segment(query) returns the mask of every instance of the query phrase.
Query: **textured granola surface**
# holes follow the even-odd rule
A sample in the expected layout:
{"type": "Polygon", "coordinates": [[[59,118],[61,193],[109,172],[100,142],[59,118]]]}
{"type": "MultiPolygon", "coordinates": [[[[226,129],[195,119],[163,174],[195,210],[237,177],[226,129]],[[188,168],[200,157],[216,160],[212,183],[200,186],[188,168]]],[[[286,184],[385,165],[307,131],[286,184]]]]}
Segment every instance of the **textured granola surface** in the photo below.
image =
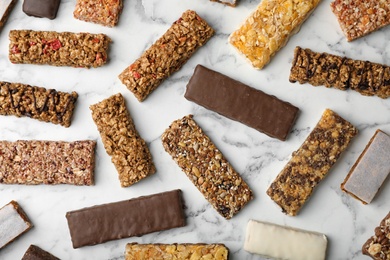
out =
{"type": "Polygon", "coordinates": [[[250,61],[253,66],[258,69],[262,69],[270,60],[275,53],[286,44],[289,38],[298,31],[301,25],[315,8],[321,0],[262,0],[257,8],[246,20],[240,28],[232,33],[229,38],[229,42],[250,61]]]}
{"type": "Polygon", "coordinates": [[[123,0],[77,0],[75,8],[73,14],[75,18],[83,21],[95,23],[110,27],[114,26],[118,23],[119,17],[123,8],[123,0]]]}
{"type": "Polygon", "coordinates": [[[318,86],[323,85],[327,87],[333,87],[342,90],[351,89],[356,91],[363,95],[370,96],[375,95],[384,99],[390,97],[390,67],[388,66],[367,61],[355,60],[326,53],[318,53],[308,49],[304,49],[296,47],[290,75],[290,82],[309,83],[314,86],[318,86]]]}
{"type": "Polygon", "coordinates": [[[47,89],[40,87],[32,86],[18,83],[0,82],[0,115],[14,115],[20,117],[25,116],[40,120],[40,121],[49,122],[67,127],[71,126],[71,120],[78,95],[76,92],[69,93],[57,91],[53,89],[47,89]]]}
{"type": "Polygon", "coordinates": [[[191,10],[186,10],[178,20],[174,22],[164,35],[159,39],[148,49],[133,63],[120,74],[119,78],[122,82],[135,96],[141,102],[168,77],[173,73],[179,70],[182,66],[193,54],[199,47],[203,46],[214,33],[214,30],[195,12],[191,10]]]}
{"type": "Polygon", "coordinates": [[[118,172],[120,182],[122,187],[127,187],[156,172],[152,159],[151,154],[145,142],[140,136],[137,131],[130,115],[126,107],[124,97],[120,94],[116,94],[90,107],[93,119],[100,133],[106,152],[111,156],[111,160],[115,166],[118,172]]]}
{"type": "Polygon", "coordinates": [[[167,130],[163,134],[161,138],[165,149],[182,169],[188,177],[204,196],[221,215],[227,219],[229,219],[238,212],[254,197],[249,187],[241,177],[224,157],[222,154],[192,118],[191,114],[173,122],[167,130]]]}
{"type": "Polygon", "coordinates": [[[0,30],[4,25],[8,18],[10,14],[10,13],[15,5],[17,1],[18,0],[4,0],[0,1],[0,30]]]}
{"type": "Polygon", "coordinates": [[[79,33],[64,32],[44,31],[20,30],[11,30],[9,34],[10,43],[9,46],[9,58],[12,63],[39,64],[47,64],[57,66],[63,66],[84,67],[88,68],[93,67],[98,67],[103,65],[107,62],[108,56],[108,49],[111,39],[107,36],[103,34],[79,33]]]}
{"type": "Polygon", "coordinates": [[[228,260],[228,249],[222,244],[154,244],[143,244],[131,243],[126,245],[125,258],[127,260],[140,260],[151,259],[155,260],[170,259],[201,259],[228,260]]]}
{"type": "Polygon", "coordinates": [[[347,147],[351,140],[357,133],[357,129],[351,124],[330,109],[326,109],[318,123],[298,150],[293,153],[290,160],[271,185],[267,191],[267,193],[282,209],[287,215],[295,216],[311,195],[314,189],[326,176],[341,154],[347,147]]]}
{"type": "Polygon", "coordinates": [[[390,260],[390,211],[387,216],[382,220],[379,226],[375,228],[375,234],[370,238],[366,242],[362,247],[362,253],[371,257],[376,260],[390,260]]]}

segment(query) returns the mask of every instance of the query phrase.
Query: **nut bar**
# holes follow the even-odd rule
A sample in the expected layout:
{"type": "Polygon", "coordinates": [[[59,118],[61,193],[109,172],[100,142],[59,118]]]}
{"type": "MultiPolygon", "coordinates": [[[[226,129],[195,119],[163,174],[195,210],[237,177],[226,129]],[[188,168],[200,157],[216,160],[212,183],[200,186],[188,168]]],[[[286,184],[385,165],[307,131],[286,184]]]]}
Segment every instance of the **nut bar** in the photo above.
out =
{"type": "Polygon", "coordinates": [[[28,249],[23,256],[21,260],[61,260],[58,258],[46,251],[37,246],[33,245],[30,245],[28,249]]]}
{"type": "Polygon", "coordinates": [[[77,0],[75,8],[73,14],[75,18],[83,21],[95,23],[110,27],[114,26],[118,23],[119,17],[121,13],[123,8],[123,4],[122,0],[103,0],[105,1],[97,0],[77,0]]]}
{"type": "Polygon", "coordinates": [[[373,236],[367,240],[365,244],[362,247],[362,253],[369,256],[373,259],[378,260],[390,260],[390,211],[387,216],[382,220],[379,226],[375,228],[375,232],[373,236]]]}
{"type": "Polygon", "coordinates": [[[351,169],[344,181],[341,185],[341,189],[345,192],[351,195],[362,202],[363,204],[367,204],[371,202],[390,173],[390,136],[378,129],[351,169]]]}
{"type": "Polygon", "coordinates": [[[32,224],[27,216],[23,210],[20,206],[16,201],[12,201],[0,209],[0,249],[1,249],[32,228],[32,224]]]}
{"type": "Polygon", "coordinates": [[[210,1],[222,3],[229,6],[235,7],[237,3],[238,0],[210,0],[210,1]]]}
{"type": "Polygon", "coordinates": [[[126,245],[125,260],[133,260],[156,259],[206,259],[223,260],[227,260],[229,251],[225,245],[221,244],[186,244],[144,244],[130,243],[126,245]]]}
{"type": "Polygon", "coordinates": [[[227,117],[240,122],[270,136],[285,141],[296,119],[299,109],[296,107],[275,97],[250,87],[215,71],[206,68],[198,64],[188,84],[185,96],[187,99],[227,117]]]}
{"type": "Polygon", "coordinates": [[[296,47],[289,79],[292,83],[298,82],[302,84],[309,83],[314,86],[324,85],[329,88],[332,87],[342,90],[351,89],[356,91],[365,96],[371,96],[375,95],[384,99],[390,97],[390,67],[385,65],[374,63],[367,61],[355,60],[326,53],[318,53],[314,52],[309,49],[304,49],[296,47]]]}
{"type": "Polygon", "coordinates": [[[32,141],[21,140],[14,142],[0,141],[0,184],[26,184],[30,185],[45,184],[62,184],[85,185],[94,185],[95,147],[97,142],[88,140],[71,142],[57,141],[32,141]]]}
{"type": "Polygon", "coordinates": [[[192,114],[175,121],[174,121],[161,137],[164,148],[182,169],[188,177],[214,208],[225,218],[229,219],[243,208],[253,197],[252,191],[240,176],[233,168],[214,144],[192,118],[192,114]]]}
{"type": "Polygon", "coordinates": [[[375,0],[354,0],[351,4],[351,0],[336,0],[330,4],[331,9],[336,16],[343,31],[348,41],[351,41],[375,31],[385,26],[390,24],[390,0],[385,0],[381,1],[375,0]]]}
{"type": "Polygon", "coordinates": [[[0,115],[13,115],[19,117],[25,116],[43,121],[61,125],[67,127],[71,126],[71,120],[78,95],[76,92],[69,93],[57,91],[53,89],[47,89],[39,87],[27,85],[19,83],[0,82],[0,115]]]}
{"type": "Polygon", "coordinates": [[[301,260],[310,260],[314,259],[319,260],[326,260],[327,237],[324,234],[278,225],[270,223],[257,221],[253,220],[249,220],[246,231],[246,235],[244,249],[249,252],[261,255],[267,258],[278,259],[301,260]]]}
{"type": "Polygon", "coordinates": [[[135,96],[141,102],[168,77],[175,72],[179,70],[182,66],[193,54],[199,47],[203,46],[214,33],[214,31],[203,19],[199,17],[195,11],[187,10],[167,31],[163,36],[159,39],[148,49],[132,64],[119,75],[119,78],[122,82],[135,96]]]}
{"type": "Polygon", "coordinates": [[[289,38],[298,31],[302,24],[319,3],[322,0],[262,0],[257,8],[247,19],[241,27],[230,35],[229,41],[239,52],[243,54],[256,69],[262,69],[276,53],[280,49],[285,46],[289,38]]]}
{"type": "Polygon", "coordinates": [[[36,16],[34,17],[44,18],[55,19],[58,11],[61,0],[24,0],[22,8],[24,13],[25,13],[30,16],[36,16]]]}
{"type": "Polygon", "coordinates": [[[182,198],[180,190],[170,191],[118,202],[95,206],[74,211],[68,212],[66,216],[74,249],[88,245],[93,245],[112,240],[136,236],[140,236],[150,233],[185,226],[185,219],[182,198]]]}
{"type": "Polygon", "coordinates": [[[6,22],[17,1],[18,0],[1,0],[0,3],[0,31],[6,22]]]}
{"type": "Polygon", "coordinates": [[[282,209],[287,215],[295,216],[311,195],[315,187],[324,179],[343,151],[345,150],[352,139],[357,133],[357,129],[351,124],[330,109],[326,109],[323,114],[320,120],[301,146],[298,150],[293,153],[291,159],[269,187],[267,193],[282,209]]]}
{"type": "Polygon", "coordinates": [[[62,66],[85,67],[87,68],[103,66],[106,62],[108,57],[108,48],[111,41],[109,37],[103,34],[79,33],[64,32],[44,31],[20,30],[11,30],[9,34],[10,43],[9,46],[9,58],[12,63],[19,64],[47,64],[57,66],[62,66]]]}
{"type": "Polygon", "coordinates": [[[144,140],[139,136],[132,119],[126,107],[124,97],[119,93],[90,107],[93,119],[100,133],[107,154],[111,156],[111,160],[118,172],[120,183],[122,187],[127,187],[156,172],[149,149],[144,140]]]}

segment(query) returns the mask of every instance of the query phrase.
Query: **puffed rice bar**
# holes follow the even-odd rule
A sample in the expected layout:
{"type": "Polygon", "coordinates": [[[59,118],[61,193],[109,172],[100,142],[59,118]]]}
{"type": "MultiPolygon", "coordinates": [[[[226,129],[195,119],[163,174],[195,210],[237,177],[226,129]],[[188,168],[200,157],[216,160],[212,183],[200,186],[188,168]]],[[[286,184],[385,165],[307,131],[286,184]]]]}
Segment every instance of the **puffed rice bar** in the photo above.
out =
{"type": "Polygon", "coordinates": [[[110,27],[114,26],[118,23],[119,17],[123,8],[123,0],[77,0],[75,8],[73,14],[75,18],[83,21],[95,23],[110,27]]]}

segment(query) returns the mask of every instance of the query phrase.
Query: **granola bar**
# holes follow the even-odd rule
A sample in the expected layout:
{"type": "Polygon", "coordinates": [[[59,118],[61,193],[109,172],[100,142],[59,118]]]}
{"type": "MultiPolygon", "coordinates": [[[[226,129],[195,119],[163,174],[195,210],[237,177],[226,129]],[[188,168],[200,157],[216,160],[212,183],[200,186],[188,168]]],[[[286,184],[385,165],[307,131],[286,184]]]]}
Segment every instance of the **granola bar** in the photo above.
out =
{"type": "Polygon", "coordinates": [[[29,247],[23,256],[21,260],[61,260],[50,253],[46,251],[35,245],[30,245],[29,247]]]}
{"type": "Polygon", "coordinates": [[[6,22],[17,1],[18,0],[4,0],[0,1],[0,31],[6,22]]]}
{"type": "Polygon", "coordinates": [[[93,119],[100,133],[106,152],[111,156],[111,160],[118,172],[120,182],[122,187],[127,187],[156,172],[149,149],[144,141],[139,135],[137,131],[130,115],[126,108],[125,101],[122,95],[119,93],[90,107],[93,119]]]}
{"type": "Polygon", "coordinates": [[[57,66],[63,66],[84,67],[88,68],[101,66],[105,64],[108,58],[108,49],[111,39],[107,36],[103,34],[79,33],[64,32],[44,31],[20,30],[11,30],[9,34],[10,43],[9,46],[9,58],[12,63],[19,64],[47,64],[57,66]]]}
{"type": "Polygon", "coordinates": [[[381,221],[379,226],[375,228],[375,234],[370,238],[366,242],[362,247],[362,253],[369,256],[373,259],[378,260],[390,260],[390,211],[387,216],[381,221]]]}
{"type": "Polygon", "coordinates": [[[123,0],[77,0],[75,8],[73,14],[75,18],[83,21],[95,23],[110,27],[114,26],[118,23],[119,17],[122,11],[123,7],[123,0]]]}
{"type": "Polygon", "coordinates": [[[19,83],[0,82],[0,115],[12,115],[20,117],[25,116],[43,121],[61,125],[67,127],[71,126],[71,120],[78,95],[76,92],[69,93],[57,91],[53,89],[47,89],[40,87],[32,86],[19,83]]]}
{"type": "Polygon", "coordinates": [[[241,177],[233,168],[214,144],[193,119],[191,114],[178,120],[174,121],[161,137],[163,145],[165,149],[182,169],[188,177],[210,203],[224,218],[229,219],[243,208],[253,197],[252,191],[241,177]]]}
{"type": "Polygon", "coordinates": [[[332,87],[342,90],[351,89],[356,91],[365,96],[371,96],[375,95],[384,99],[390,97],[390,67],[388,66],[366,61],[355,60],[326,53],[320,53],[314,52],[309,49],[304,49],[296,47],[289,79],[292,83],[298,82],[302,84],[307,82],[314,86],[324,85],[329,88],[332,87]]]}
{"type": "Polygon", "coordinates": [[[390,0],[355,0],[351,2],[350,0],[336,0],[330,4],[331,9],[336,16],[343,31],[348,41],[351,41],[366,35],[390,24],[390,0]]]}
{"type": "Polygon", "coordinates": [[[287,215],[295,216],[311,195],[314,189],[326,176],[341,154],[347,147],[351,140],[357,133],[357,129],[350,123],[331,110],[326,109],[317,125],[312,131],[298,150],[293,153],[291,159],[269,187],[267,193],[282,209],[287,215]]]}
{"type": "Polygon", "coordinates": [[[235,7],[237,3],[238,0],[210,0],[210,1],[222,3],[229,6],[235,7]]]}
{"type": "Polygon", "coordinates": [[[125,260],[132,260],[155,259],[206,259],[223,260],[227,260],[229,251],[225,245],[221,244],[186,244],[188,243],[180,244],[146,244],[130,243],[126,245],[125,256],[125,260]]]}
{"type": "Polygon", "coordinates": [[[20,206],[16,201],[12,201],[0,209],[0,250],[6,246],[20,236],[32,228],[33,224],[30,221],[26,214],[20,206]]]}
{"type": "Polygon", "coordinates": [[[311,12],[314,10],[321,0],[262,0],[256,10],[249,16],[241,27],[230,35],[229,42],[241,53],[247,58],[255,68],[262,69],[265,65],[269,63],[273,55],[286,44],[289,38],[298,31],[303,22],[307,19],[311,12]]]}
{"type": "Polygon", "coordinates": [[[88,140],[71,142],[57,141],[32,141],[21,140],[14,142],[0,141],[0,183],[5,184],[27,184],[31,185],[42,184],[62,184],[85,185],[93,185],[94,181],[94,173],[95,151],[96,142],[88,140]]]}
{"type": "Polygon", "coordinates": [[[135,96],[141,102],[168,77],[173,73],[179,70],[182,66],[193,54],[199,47],[203,46],[214,33],[214,31],[195,11],[187,10],[178,20],[174,22],[164,35],[159,39],[148,49],[132,64],[119,75],[119,78],[122,82],[135,96]]]}

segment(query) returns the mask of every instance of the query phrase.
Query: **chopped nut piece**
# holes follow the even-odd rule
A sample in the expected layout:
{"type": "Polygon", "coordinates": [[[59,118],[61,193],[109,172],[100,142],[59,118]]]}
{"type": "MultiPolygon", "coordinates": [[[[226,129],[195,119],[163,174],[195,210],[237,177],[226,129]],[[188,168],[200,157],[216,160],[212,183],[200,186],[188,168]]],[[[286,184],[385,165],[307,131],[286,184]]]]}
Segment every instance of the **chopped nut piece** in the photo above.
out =
{"type": "Polygon", "coordinates": [[[362,247],[362,253],[371,257],[376,260],[390,260],[390,211],[385,218],[381,221],[379,226],[375,228],[375,234],[370,238],[366,242],[362,247]]]}
{"type": "Polygon", "coordinates": [[[73,14],[75,18],[83,21],[95,23],[110,27],[115,26],[118,22],[120,14],[123,8],[123,4],[122,0],[77,0],[74,12],[73,14]]]}

